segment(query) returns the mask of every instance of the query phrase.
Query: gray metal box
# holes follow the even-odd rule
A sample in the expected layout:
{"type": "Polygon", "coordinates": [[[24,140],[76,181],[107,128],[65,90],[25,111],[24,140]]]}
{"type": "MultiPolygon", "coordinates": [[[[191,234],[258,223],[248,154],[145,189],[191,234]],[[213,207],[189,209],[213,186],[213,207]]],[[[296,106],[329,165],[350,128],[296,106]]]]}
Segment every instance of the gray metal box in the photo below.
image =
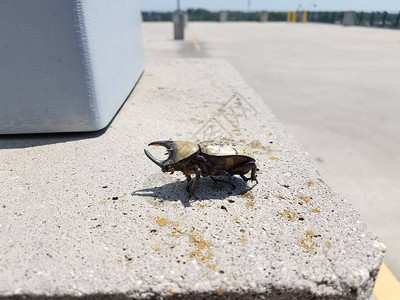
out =
{"type": "Polygon", "coordinates": [[[348,12],[344,12],[343,21],[343,26],[353,26],[355,25],[356,17],[356,12],[352,11],[346,11],[348,12]]]}
{"type": "Polygon", "coordinates": [[[17,0],[0,0],[0,134],[57,132],[92,131],[102,129],[110,122],[133,88],[144,70],[144,59],[139,0],[17,0]]]}

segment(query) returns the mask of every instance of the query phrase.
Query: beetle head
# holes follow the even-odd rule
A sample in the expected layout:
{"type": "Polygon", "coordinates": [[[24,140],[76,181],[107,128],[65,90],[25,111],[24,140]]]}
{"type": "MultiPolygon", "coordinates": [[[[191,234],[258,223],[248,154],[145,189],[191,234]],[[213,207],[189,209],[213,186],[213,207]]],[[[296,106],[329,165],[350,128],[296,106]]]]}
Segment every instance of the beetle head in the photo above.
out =
{"type": "Polygon", "coordinates": [[[149,144],[148,146],[162,146],[166,148],[167,150],[168,157],[167,159],[163,161],[159,159],[156,159],[148,150],[144,150],[145,153],[148,158],[161,168],[163,172],[173,172],[174,170],[174,166],[175,162],[174,159],[176,156],[177,149],[174,142],[170,140],[166,140],[168,141],[156,141],[149,144]]]}

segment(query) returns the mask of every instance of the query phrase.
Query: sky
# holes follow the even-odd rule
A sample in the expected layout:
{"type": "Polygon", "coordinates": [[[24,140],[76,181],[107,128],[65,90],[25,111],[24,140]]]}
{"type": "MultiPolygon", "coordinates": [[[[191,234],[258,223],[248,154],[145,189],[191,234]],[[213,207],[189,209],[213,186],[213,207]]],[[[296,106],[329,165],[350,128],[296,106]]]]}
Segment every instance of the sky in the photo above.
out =
{"type": "MultiPolygon", "coordinates": [[[[250,3],[250,10],[253,11],[265,10],[270,11],[285,11],[298,9],[302,9],[324,11],[342,11],[346,10],[365,11],[377,11],[400,12],[400,0],[180,0],[181,8],[185,10],[189,8],[203,8],[211,11],[228,10],[236,10],[247,11],[250,3]]],[[[172,11],[176,9],[177,5],[177,0],[140,0],[143,11],[172,11]]]]}

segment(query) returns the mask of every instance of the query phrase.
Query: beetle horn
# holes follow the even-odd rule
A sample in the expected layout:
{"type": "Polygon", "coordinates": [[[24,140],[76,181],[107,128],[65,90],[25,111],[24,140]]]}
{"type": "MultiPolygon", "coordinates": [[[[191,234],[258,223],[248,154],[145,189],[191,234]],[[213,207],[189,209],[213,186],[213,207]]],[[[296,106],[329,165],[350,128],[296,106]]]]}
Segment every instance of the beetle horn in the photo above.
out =
{"type": "Polygon", "coordinates": [[[147,157],[157,165],[162,168],[164,167],[164,163],[173,156],[174,149],[173,142],[173,141],[168,140],[166,141],[156,141],[149,144],[148,146],[162,146],[166,148],[168,152],[169,156],[165,161],[162,161],[157,159],[151,155],[149,151],[145,150],[144,151],[147,157]]]}
{"type": "Polygon", "coordinates": [[[162,168],[163,166],[163,161],[157,159],[153,157],[150,153],[150,152],[145,149],[144,151],[147,157],[157,165],[162,168]]]}
{"type": "Polygon", "coordinates": [[[148,146],[153,146],[151,145],[158,146],[162,146],[166,148],[168,150],[172,150],[173,148],[173,146],[174,142],[170,140],[165,140],[167,141],[156,141],[149,144],[148,146]]]}

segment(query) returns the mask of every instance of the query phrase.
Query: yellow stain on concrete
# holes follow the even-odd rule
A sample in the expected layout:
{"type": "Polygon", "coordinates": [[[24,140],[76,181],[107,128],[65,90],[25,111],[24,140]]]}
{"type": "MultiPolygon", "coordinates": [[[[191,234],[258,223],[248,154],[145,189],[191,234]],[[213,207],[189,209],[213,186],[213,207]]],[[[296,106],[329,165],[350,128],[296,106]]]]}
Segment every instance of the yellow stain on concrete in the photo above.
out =
{"type": "Polygon", "coordinates": [[[390,270],[384,262],[382,265],[376,281],[375,288],[374,286],[373,294],[376,300],[396,300],[400,299],[400,283],[390,270]]]}
{"type": "Polygon", "coordinates": [[[156,222],[159,226],[163,227],[167,225],[168,221],[166,218],[160,218],[156,220],[156,222]]]}
{"type": "Polygon", "coordinates": [[[196,39],[195,39],[193,40],[192,41],[193,45],[196,51],[199,52],[201,51],[201,49],[200,45],[196,39]]]}

